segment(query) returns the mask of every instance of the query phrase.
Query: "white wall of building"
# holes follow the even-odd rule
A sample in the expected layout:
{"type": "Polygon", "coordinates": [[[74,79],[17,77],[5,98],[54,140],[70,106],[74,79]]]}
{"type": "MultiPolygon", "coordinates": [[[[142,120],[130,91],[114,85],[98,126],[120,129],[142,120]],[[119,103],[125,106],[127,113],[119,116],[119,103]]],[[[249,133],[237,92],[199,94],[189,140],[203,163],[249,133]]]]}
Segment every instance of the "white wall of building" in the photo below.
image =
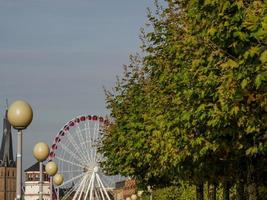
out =
{"type": "MultiPolygon", "coordinates": [[[[26,181],[25,184],[25,188],[24,199],[27,200],[39,200],[39,188],[38,181],[26,181]]],[[[45,181],[43,184],[43,200],[50,200],[50,191],[49,182],[45,181]]]]}

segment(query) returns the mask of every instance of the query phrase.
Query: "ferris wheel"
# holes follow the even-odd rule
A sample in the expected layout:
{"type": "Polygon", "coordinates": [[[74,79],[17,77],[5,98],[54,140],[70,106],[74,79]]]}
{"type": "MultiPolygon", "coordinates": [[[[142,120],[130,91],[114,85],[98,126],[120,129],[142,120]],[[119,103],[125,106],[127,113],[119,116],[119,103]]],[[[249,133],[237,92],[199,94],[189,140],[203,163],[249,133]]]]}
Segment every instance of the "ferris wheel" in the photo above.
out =
{"type": "Polygon", "coordinates": [[[101,140],[101,136],[103,131],[103,126],[109,122],[102,117],[84,115],[82,116],[78,116],[66,123],[56,136],[50,150],[50,156],[49,158],[58,164],[59,171],[64,177],[64,182],[58,189],[64,193],[62,200],[66,200],[70,198],[74,200],[112,200],[113,198],[112,190],[114,187],[116,181],[121,181],[123,178],[119,176],[106,176],[99,165],[103,158],[103,156],[97,152],[97,143],[101,140]]]}

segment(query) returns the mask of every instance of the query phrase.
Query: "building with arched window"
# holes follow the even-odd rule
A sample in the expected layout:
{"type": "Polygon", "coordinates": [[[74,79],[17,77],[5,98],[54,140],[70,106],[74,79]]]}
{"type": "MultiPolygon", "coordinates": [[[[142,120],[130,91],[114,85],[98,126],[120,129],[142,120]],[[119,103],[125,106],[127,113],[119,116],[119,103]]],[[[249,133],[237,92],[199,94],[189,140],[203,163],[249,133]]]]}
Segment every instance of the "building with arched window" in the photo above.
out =
{"type": "MultiPolygon", "coordinates": [[[[39,200],[39,179],[40,175],[39,170],[39,162],[36,163],[27,169],[25,171],[25,181],[24,186],[25,184],[24,200],[39,200]]],[[[46,173],[43,165],[43,200],[50,200],[50,190],[49,177],[46,173]]]]}

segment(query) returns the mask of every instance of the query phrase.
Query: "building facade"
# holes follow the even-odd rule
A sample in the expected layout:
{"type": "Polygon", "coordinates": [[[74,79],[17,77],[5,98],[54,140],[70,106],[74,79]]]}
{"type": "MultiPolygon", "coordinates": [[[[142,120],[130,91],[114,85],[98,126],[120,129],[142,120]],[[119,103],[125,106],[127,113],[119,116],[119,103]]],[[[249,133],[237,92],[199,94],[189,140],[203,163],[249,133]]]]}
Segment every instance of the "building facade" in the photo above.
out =
{"type": "MultiPolygon", "coordinates": [[[[40,175],[39,170],[39,161],[32,166],[25,170],[25,181],[24,186],[25,184],[24,200],[39,200],[39,179],[40,175]]],[[[43,200],[50,200],[50,186],[49,177],[46,173],[43,165],[43,200]]]]}
{"type": "Polygon", "coordinates": [[[114,195],[114,200],[124,200],[128,197],[131,197],[131,195],[136,193],[136,181],[133,179],[129,179],[124,181],[118,182],[116,183],[115,188],[113,191],[114,195]]]}
{"type": "Polygon", "coordinates": [[[16,165],[15,161],[13,157],[13,152],[12,139],[11,126],[7,119],[7,109],[3,121],[3,131],[1,147],[0,152],[0,200],[14,200],[16,196],[16,165]]]}

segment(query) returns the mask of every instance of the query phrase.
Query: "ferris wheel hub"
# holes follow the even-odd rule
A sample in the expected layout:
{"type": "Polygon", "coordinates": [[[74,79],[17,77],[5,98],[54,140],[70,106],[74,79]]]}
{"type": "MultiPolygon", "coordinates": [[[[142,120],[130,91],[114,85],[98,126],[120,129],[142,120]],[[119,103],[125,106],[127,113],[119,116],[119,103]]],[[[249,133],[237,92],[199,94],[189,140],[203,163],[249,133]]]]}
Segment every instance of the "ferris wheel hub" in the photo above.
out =
{"type": "Polygon", "coordinates": [[[94,167],[94,171],[96,174],[99,170],[99,167],[97,166],[94,167]]]}

